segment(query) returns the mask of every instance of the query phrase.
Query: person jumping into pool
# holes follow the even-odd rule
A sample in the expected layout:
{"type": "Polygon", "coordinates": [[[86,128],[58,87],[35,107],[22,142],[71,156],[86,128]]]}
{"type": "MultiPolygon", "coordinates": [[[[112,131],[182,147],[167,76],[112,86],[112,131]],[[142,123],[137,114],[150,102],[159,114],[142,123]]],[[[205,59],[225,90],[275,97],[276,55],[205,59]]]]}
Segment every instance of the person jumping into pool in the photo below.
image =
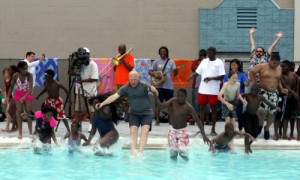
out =
{"type": "Polygon", "coordinates": [[[133,70],[129,74],[129,82],[121,87],[116,93],[110,96],[104,101],[95,105],[96,108],[99,109],[115,101],[119,98],[123,96],[128,97],[129,105],[130,109],[129,114],[130,137],[131,145],[131,153],[132,157],[137,157],[137,156],[141,157],[148,139],[148,135],[152,125],[153,112],[150,98],[149,97],[149,88],[152,91],[157,91],[154,87],[144,82],[140,81],[139,73],[133,70]],[[137,144],[137,140],[138,130],[141,125],[141,129],[138,152],[136,149],[137,144]]]}
{"type": "Polygon", "coordinates": [[[60,89],[64,90],[66,94],[69,104],[71,104],[71,100],[70,100],[68,91],[64,85],[54,79],[55,75],[55,72],[51,69],[47,69],[45,72],[45,76],[44,89],[40,92],[36,98],[37,99],[39,99],[41,96],[42,95],[47,92],[48,96],[44,102],[44,105],[49,105],[53,107],[56,111],[58,116],[57,117],[58,120],[62,120],[63,121],[68,132],[70,131],[69,125],[65,115],[64,106],[64,102],[60,95],[60,89]]]}
{"type": "MultiPolygon", "coordinates": [[[[236,135],[242,135],[250,139],[250,141],[255,141],[256,139],[250,135],[250,134],[234,130],[234,126],[233,123],[229,122],[228,121],[225,125],[225,132],[222,133],[211,140],[211,145],[209,151],[213,152],[211,153],[222,152],[228,152],[232,151],[232,149],[229,145],[229,144],[233,139],[236,135]]],[[[245,148],[250,148],[249,147],[249,146],[245,144],[245,148]]],[[[250,150],[246,149],[245,150],[245,152],[248,152],[250,150]]]]}
{"type": "MultiPolygon", "coordinates": [[[[278,110],[276,111],[281,111],[280,108],[274,105],[269,101],[262,95],[258,94],[260,93],[260,88],[258,84],[254,84],[251,88],[251,89],[250,93],[246,93],[241,96],[247,101],[247,105],[245,110],[241,116],[244,122],[244,126],[245,132],[250,134],[254,137],[256,138],[260,133],[259,118],[258,120],[257,112],[259,108],[261,103],[263,102],[272,108],[278,110]]],[[[245,148],[245,153],[252,153],[251,147],[249,146],[251,145],[253,141],[249,142],[249,138],[245,137],[245,148]]]]}
{"type": "MultiPolygon", "coordinates": [[[[87,141],[83,144],[84,146],[89,145],[92,139],[95,134],[97,129],[100,135],[100,137],[96,142],[93,149],[95,153],[95,155],[103,156],[107,155],[111,155],[112,153],[108,150],[110,146],[114,144],[118,141],[119,135],[115,127],[116,124],[117,126],[118,120],[118,113],[117,108],[119,104],[123,101],[126,101],[121,98],[107,105],[100,109],[96,109],[96,111],[93,117],[92,122],[92,128],[89,136],[87,141]]],[[[94,106],[99,103],[101,103],[111,95],[111,93],[107,93],[103,94],[100,94],[94,97],[90,98],[89,103],[94,106]]]]}
{"type": "Polygon", "coordinates": [[[170,122],[172,126],[168,133],[168,145],[170,149],[170,153],[171,159],[176,160],[179,154],[183,159],[188,160],[188,154],[190,142],[189,141],[189,132],[187,128],[187,117],[191,114],[193,118],[196,122],[199,128],[203,138],[204,143],[211,144],[210,140],[208,139],[206,135],[202,124],[198,117],[196,112],[191,104],[186,101],[187,94],[186,90],[181,88],[177,92],[177,96],[172,98],[165,102],[161,103],[158,97],[158,93],[153,92],[155,98],[155,102],[159,108],[168,108],[166,107],[172,108],[172,112],[171,116],[172,118],[170,122]]]}
{"type": "MultiPolygon", "coordinates": [[[[53,116],[56,112],[54,108],[50,106],[44,106],[41,111],[36,111],[34,115],[36,119],[36,123],[34,135],[32,142],[33,142],[33,147],[35,152],[37,152],[41,150],[41,148],[37,146],[37,141],[39,140],[42,144],[43,142],[43,150],[47,151],[49,150],[49,146],[47,145],[51,144],[51,137],[56,145],[57,143],[56,137],[55,135],[54,128],[56,125],[56,121],[53,116]]],[[[31,116],[27,114],[26,114],[22,114],[22,116],[31,116]]]]}
{"type": "Polygon", "coordinates": [[[86,143],[88,140],[85,135],[81,132],[79,131],[80,127],[81,126],[79,122],[73,121],[71,125],[71,131],[66,133],[63,139],[67,139],[68,137],[69,152],[71,153],[75,151],[79,151],[78,148],[81,144],[81,140],[83,139],[86,143]]]}

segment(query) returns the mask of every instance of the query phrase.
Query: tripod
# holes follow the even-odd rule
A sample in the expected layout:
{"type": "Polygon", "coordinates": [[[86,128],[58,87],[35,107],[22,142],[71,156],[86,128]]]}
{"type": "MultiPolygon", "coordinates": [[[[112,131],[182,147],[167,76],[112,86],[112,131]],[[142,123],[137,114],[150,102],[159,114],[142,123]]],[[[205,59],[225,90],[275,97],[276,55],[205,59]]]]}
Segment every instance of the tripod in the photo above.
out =
{"type": "MultiPolygon", "coordinates": [[[[71,75],[69,78],[69,92],[66,100],[64,104],[64,109],[66,106],[66,104],[69,99],[70,97],[71,99],[71,91],[76,83],[79,82],[80,87],[76,86],[74,87],[78,89],[75,89],[75,91],[79,92],[75,95],[79,98],[78,104],[79,102],[79,111],[81,111],[82,110],[81,105],[81,95],[83,96],[86,109],[87,115],[89,116],[86,116],[90,119],[91,116],[90,111],[88,107],[88,101],[86,95],[85,97],[85,92],[83,88],[83,84],[82,84],[80,75],[76,75],[73,79],[71,84],[71,75]]],[[[60,123],[60,121],[59,120],[56,128],[55,130],[56,132],[60,123]]],[[[71,105],[69,105],[69,112],[71,112],[71,105]]],[[[81,124],[81,121],[78,122],[81,124]]]]}

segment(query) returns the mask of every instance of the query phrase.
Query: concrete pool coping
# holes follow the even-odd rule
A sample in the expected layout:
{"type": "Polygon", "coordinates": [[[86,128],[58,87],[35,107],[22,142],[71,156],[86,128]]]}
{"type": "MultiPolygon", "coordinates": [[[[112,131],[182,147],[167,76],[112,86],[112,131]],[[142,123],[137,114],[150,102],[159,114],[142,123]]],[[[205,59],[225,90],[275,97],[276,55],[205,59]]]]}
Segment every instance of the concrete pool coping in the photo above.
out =
{"type": "MultiPolygon", "coordinates": [[[[263,133],[257,137],[257,141],[256,141],[250,146],[254,151],[255,149],[260,150],[265,149],[270,150],[274,149],[279,150],[300,150],[300,141],[292,140],[280,140],[276,141],[272,139],[268,140],[263,139],[263,133]]],[[[166,123],[161,123],[160,126],[152,126],[152,130],[149,134],[148,142],[145,149],[167,149],[167,133],[170,126],[166,123]]],[[[17,146],[27,148],[31,141],[31,140],[28,136],[28,128],[25,122],[23,125],[23,139],[19,140],[17,137],[18,133],[16,132],[9,133],[0,131],[0,148],[12,148],[17,146]]],[[[120,138],[122,142],[123,149],[130,149],[129,140],[129,131],[128,122],[120,121],[116,128],[120,134],[120,138]]],[[[59,125],[56,135],[58,140],[63,137],[66,132],[63,123],[59,125]]],[[[244,139],[241,137],[235,137],[234,142],[235,146],[240,149],[244,149],[244,139]]],[[[196,143],[208,148],[208,146],[204,144],[201,136],[197,136],[191,139],[191,143],[192,145],[196,143]]],[[[220,133],[224,131],[224,122],[217,122],[216,127],[216,132],[220,133]]],[[[87,131],[89,126],[89,122],[83,122],[82,125],[83,132],[88,138],[88,133],[87,131]]],[[[199,131],[198,127],[189,125],[188,128],[192,135],[199,131]]],[[[212,139],[213,137],[209,135],[210,130],[212,126],[205,126],[205,131],[208,137],[212,139]]],[[[0,128],[4,128],[6,122],[0,122],[0,128]]],[[[95,142],[99,136],[97,132],[92,142],[95,142]]],[[[273,134],[273,128],[271,126],[270,131],[271,137],[273,134]]],[[[33,127],[35,127],[35,122],[33,122],[33,127]]],[[[295,131],[295,135],[297,134],[295,131]]]]}
{"type": "MultiPolygon", "coordinates": [[[[271,140],[266,140],[259,139],[259,140],[254,142],[250,147],[254,150],[300,150],[300,142],[293,140],[294,141],[281,140],[277,141],[271,140]]],[[[23,148],[30,148],[30,144],[31,140],[30,138],[22,138],[24,139],[20,140],[17,138],[5,138],[1,137],[0,140],[0,148],[3,149],[18,147],[23,148]]],[[[149,138],[146,146],[145,149],[151,149],[158,150],[167,149],[167,139],[165,138],[149,138]]],[[[244,140],[241,138],[234,140],[234,146],[240,149],[244,149],[244,140]]],[[[191,138],[191,145],[198,144],[201,146],[206,146],[208,150],[208,146],[203,143],[202,139],[191,138]]],[[[122,141],[124,142],[122,146],[123,149],[130,149],[129,138],[127,138],[121,137],[122,141]]],[[[57,136],[58,140],[61,138],[57,136]]]]}

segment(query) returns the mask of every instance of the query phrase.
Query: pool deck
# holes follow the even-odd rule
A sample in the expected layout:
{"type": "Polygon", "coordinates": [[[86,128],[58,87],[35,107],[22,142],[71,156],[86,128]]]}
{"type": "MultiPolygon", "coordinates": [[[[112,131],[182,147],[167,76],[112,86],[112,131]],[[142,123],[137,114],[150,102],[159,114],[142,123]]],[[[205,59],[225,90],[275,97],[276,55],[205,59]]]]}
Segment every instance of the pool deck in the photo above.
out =
{"type": "MultiPolygon", "coordinates": [[[[274,141],[272,138],[274,129],[273,126],[270,129],[271,139],[266,141],[263,137],[263,133],[259,135],[256,142],[251,145],[252,149],[269,149],[296,150],[300,150],[300,141],[292,140],[282,140],[274,141]]],[[[150,132],[148,141],[146,149],[165,149],[167,144],[167,132],[170,126],[166,123],[161,123],[160,126],[155,126],[153,122],[152,132],[150,132]]],[[[30,141],[28,130],[27,123],[23,123],[23,137],[21,141],[17,137],[19,132],[4,132],[0,131],[0,148],[10,148],[26,144],[28,145],[30,141]]],[[[125,142],[129,142],[129,130],[128,123],[121,120],[117,127],[119,133],[121,138],[125,142]]],[[[66,130],[63,123],[61,123],[56,133],[56,136],[58,140],[66,134],[66,130]]],[[[235,146],[238,148],[244,149],[244,141],[243,137],[236,137],[234,141],[235,146]]],[[[220,133],[224,131],[224,122],[217,122],[216,128],[216,132],[220,133]]],[[[89,122],[82,122],[83,133],[88,137],[89,134],[88,131],[89,122]]],[[[193,136],[199,130],[196,125],[189,125],[188,128],[193,136]]],[[[199,135],[194,138],[191,138],[191,143],[195,143],[193,142],[204,144],[201,137],[199,135]],[[195,138],[201,138],[200,141],[195,138]]],[[[205,132],[211,140],[212,136],[209,135],[211,126],[205,126],[205,132]]],[[[0,122],[0,129],[5,128],[5,122],[0,122]]],[[[124,142],[123,148],[129,148],[129,144],[124,142]]],[[[95,141],[99,137],[98,132],[92,141],[95,141]]],[[[294,135],[298,135],[296,129],[294,135]]],[[[35,120],[33,123],[33,127],[35,127],[35,120]]],[[[23,147],[26,148],[26,146],[23,147]]]]}

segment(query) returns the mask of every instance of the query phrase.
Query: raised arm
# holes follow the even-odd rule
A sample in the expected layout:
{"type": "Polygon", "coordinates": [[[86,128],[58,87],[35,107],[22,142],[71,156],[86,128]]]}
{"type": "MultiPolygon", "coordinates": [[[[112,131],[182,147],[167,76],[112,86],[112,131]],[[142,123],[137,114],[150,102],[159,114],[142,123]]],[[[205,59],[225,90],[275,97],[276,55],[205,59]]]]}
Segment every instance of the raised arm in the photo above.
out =
{"type": "Polygon", "coordinates": [[[161,102],[159,99],[157,94],[155,93],[153,93],[154,95],[155,104],[161,109],[168,107],[170,107],[172,105],[172,101],[175,100],[175,97],[172,98],[167,101],[166,101],[162,103],[161,102]]]}
{"type": "Polygon", "coordinates": [[[276,34],[276,38],[269,48],[268,51],[269,54],[272,54],[273,49],[275,48],[283,34],[283,32],[279,32],[276,34]]]}
{"type": "Polygon", "coordinates": [[[250,48],[251,52],[255,49],[255,47],[254,34],[256,30],[255,28],[250,28],[249,32],[250,34],[250,42],[251,50],[250,48]]]}

